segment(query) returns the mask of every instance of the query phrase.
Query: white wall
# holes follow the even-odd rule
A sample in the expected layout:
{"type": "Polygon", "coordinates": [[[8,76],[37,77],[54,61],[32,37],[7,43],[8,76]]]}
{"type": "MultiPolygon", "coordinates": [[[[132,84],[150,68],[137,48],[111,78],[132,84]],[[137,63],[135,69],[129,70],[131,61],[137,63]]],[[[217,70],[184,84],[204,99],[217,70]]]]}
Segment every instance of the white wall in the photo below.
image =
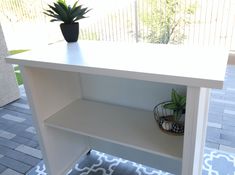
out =
{"type": "Polygon", "coordinates": [[[103,76],[83,74],[81,76],[83,98],[88,99],[99,101],[107,102],[126,106],[135,107],[148,110],[152,110],[155,105],[163,101],[170,100],[170,96],[172,88],[173,88],[184,94],[186,93],[186,87],[184,86],[175,85],[158,83],[143,81],[126,79],[103,76]]]}

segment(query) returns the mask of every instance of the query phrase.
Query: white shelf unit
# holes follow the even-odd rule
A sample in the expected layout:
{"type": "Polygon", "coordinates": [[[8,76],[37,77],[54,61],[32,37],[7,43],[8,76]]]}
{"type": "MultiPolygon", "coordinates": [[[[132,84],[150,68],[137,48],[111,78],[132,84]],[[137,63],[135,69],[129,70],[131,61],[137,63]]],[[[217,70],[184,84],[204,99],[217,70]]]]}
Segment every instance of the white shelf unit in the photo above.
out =
{"type": "MultiPolygon", "coordinates": [[[[154,121],[152,111],[147,111],[131,108],[120,106],[85,100],[77,100],[64,108],[60,111],[45,120],[45,125],[64,130],[82,135],[87,136],[91,139],[97,139],[108,142],[121,145],[127,147],[161,156],[164,157],[176,160],[181,162],[182,158],[183,138],[182,136],[177,137],[165,134],[160,131],[158,126],[154,121]]],[[[91,149],[97,149],[91,145],[90,145],[91,149]]],[[[162,167],[160,168],[166,169],[162,167]]]]}
{"type": "Polygon", "coordinates": [[[209,88],[222,88],[227,62],[228,53],[217,49],[193,48],[145,44],[130,44],[103,42],[81,42],[72,44],[58,43],[39,50],[8,57],[6,61],[10,63],[19,64],[23,74],[27,96],[28,96],[44,159],[49,175],[64,175],[78,159],[90,149],[94,149],[118,156],[176,174],[189,175],[200,175],[206,131],[209,93],[209,88]],[[187,99],[185,127],[185,135],[181,137],[171,136],[160,131],[153,117],[152,109],[154,105],[163,100],[169,99],[171,88],[178,88],[187,92],[187,99]]]}
{"type": "MultiPolygon", "coordinates": [[[[46,154],[44,157],[48,162],[51,174],[63,174],[72,167],[75,162],[90,149],[95,149],[130,160],[163,170],[177,174],[180,174],[182,161],[183,136],[176,137],[165,134],[160,131],[154,119],[152,111],[102,102],[84,99],[85,92],[90,93],[83,90],[88,87],[93,79],[97,79],[101,80],[102,76],[93,75],[92,77],[80,73],[28,67],[22,69],[27,80],[27,84],[32,88],[26,90],[32,95],[31,100],[38,117],[36,123],[38,123],[42,136],[42,141],[46,154]],[[58,161],[62,158],[68,162],[66,166],[64,164],[65,161],[58,161]],[[70,143],[75,142],[75,146],[71,148],[70,143]],[[71,155],[66,157],[63,153],[71,155]]],[[[123,93],[125,87],[130,88],[128,85],[122,84],[124,88],[120,91],[109,88],[104,84],[104,89],[109,95],[114,93],[117,95],[123,93]]],[[[111,78],[107,83],[119,81],[122,82],[121,78],[111,78]]],[[[135,79],[135,85],[139,83],[139,87],[143,82],[135,79]]],[[[101,91],[101,87],[95,90],[97,94],[101,91]]],[[[170,92],[172,85],[168,85],[167,90],[170,92]]],[[[130,82],[129,86],[133,83],[132,80],[124,80],[130,82]]],[[[146,82],[142,85],[150,86],[146,82]]],[[[140,93],[144,93],[143,89],[140,93]]],[[[156,98],[154,95],[152,98],[156,98]]],[[[158,84],[153,85],[158,86],[158,84]]]]}

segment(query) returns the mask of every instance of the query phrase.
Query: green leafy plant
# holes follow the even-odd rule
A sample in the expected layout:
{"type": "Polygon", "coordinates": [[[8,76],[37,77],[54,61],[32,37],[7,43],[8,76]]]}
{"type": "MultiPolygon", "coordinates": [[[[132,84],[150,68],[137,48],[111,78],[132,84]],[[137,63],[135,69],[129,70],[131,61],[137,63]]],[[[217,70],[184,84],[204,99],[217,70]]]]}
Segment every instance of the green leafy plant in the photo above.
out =
{"type": "Polygon", "coordinates": [[[171,101],[170,102],[165,104],[163,107],[166,109],[172,110],[173,112],[174,119],[175,121],[179,121],[182,115],[183,114],[185,113],[186,103],[186,96],[180,95],[176,90],[172,89],[171,97],[171,101]]]}
{"type": "Polygon", "coordinates": [[[150,31],[146,34],[144,33],[140,35],[144,39],[151,43],[156,43],[167,44],[169,43],[174,44],[178,44],[183,43],[186,36],[184,33],[185,27],[193,22],[191,18],[192,18],[195,13],[197,8],[197,4],[196,2],[189,5],[185,0],[141,0],[147,4],[148,10],[145,10],[145,8],[139,8],[140,13],[139,17],[144,27],[150,31]]]}
{"type": "Polygon", "coordinates": [[[54,5],[50,5],[48,4],[49,9],[44,11],[43,13],[51,17],[52,17],[51,22],[57,21],[61,21],[66,24],[71,24],[75,23],[79,20],[87,17],[83,16],[91,10],[86,7],[84,9],[82,5],[78,5],[78,1],[77,1],[72,5],[74,6],[67,5],[66,1],[64,0],[59,0],[56,2],[52,4],[54,5]]]}

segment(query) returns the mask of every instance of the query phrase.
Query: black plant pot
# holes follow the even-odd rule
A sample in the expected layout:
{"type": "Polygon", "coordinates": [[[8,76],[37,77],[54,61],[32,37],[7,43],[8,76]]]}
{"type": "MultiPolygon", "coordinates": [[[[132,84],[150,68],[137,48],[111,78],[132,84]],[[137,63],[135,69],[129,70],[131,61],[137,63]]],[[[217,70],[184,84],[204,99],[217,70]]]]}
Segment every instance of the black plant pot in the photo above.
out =
{"type": "Polygon", "coordinates": [[[76,42],[78,40],[79,32],[79,23],[67,24],[62,23],[61,25],[60,23],[60,27],[65,40],[68,42],[76,42]]]}

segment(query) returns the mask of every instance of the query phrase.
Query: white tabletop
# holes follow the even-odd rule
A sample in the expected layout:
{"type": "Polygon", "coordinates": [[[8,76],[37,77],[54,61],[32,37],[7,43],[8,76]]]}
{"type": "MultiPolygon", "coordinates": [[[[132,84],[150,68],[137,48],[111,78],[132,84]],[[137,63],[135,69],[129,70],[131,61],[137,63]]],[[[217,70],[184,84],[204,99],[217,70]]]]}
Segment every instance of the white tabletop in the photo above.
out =
{"type": "Polygon", "coordinates": [[[78,72],[111,76],[136,79],[149,81],[178,84],[189,86],[217,88],[222,88],[227,64],[228,55],[228,51],[222,49],[212,48],[204,48],[175,45],[162,45],[158,44],[134,43],[102,42],[100,41],[79,41],[76,43],[67,43],[63,42],[57,43],[35,50],[7,57],[6,62],[27,66],[78,72]]]}

